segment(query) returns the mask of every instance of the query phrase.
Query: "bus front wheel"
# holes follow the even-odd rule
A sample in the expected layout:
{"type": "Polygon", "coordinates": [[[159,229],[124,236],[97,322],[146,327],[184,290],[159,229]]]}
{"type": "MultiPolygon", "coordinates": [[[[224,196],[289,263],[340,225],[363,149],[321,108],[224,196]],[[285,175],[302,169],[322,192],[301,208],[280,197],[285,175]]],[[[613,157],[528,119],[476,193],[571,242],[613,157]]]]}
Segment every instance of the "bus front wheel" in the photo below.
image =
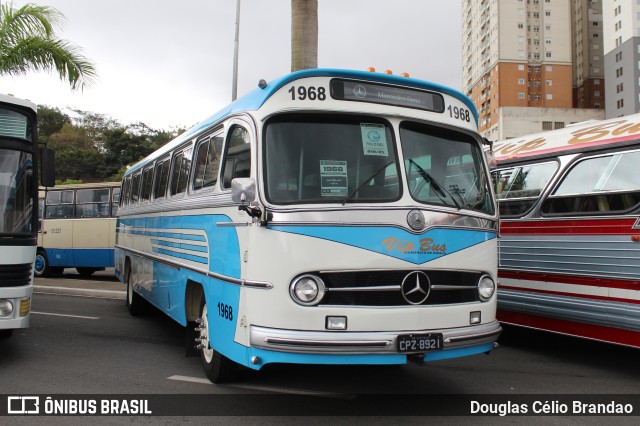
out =
{"type": "Polygon", "coordinates": [[[209,329],[209,324],[207,316],[207,305],[204,299],[201,301],[200,317],[198,321],[197,333],[198,339],[196,340],[199,344],[202,363],[205,373],[211,382],[216,383],[222,383],[231,381],[235,378],[238,368],[238,364],[229,359],[212,348],[209,339],[210,334],[209,329]]]}
{"type": "Polygon", "coordinates": [[[36,255],[34,266],[34,276],[39,277],[45,276],[50,273],[50,268],[47,256],[44,250],[38,248],[36,255]]]}

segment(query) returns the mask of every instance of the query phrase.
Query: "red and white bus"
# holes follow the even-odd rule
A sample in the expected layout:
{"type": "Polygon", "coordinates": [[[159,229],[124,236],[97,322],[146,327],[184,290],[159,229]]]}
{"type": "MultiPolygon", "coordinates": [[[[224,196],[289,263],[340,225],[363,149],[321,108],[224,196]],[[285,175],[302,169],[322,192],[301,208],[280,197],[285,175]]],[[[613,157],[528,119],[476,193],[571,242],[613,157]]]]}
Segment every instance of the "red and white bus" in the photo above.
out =
{"type": "Polygon", "coordinates": [[[640,114],[601,121],[593,121],[571,125],[566,128],[499,142],[493,145],[498,167],[492,174],[498,198],[501,217],[500,234],[498,317],[501,322],[640,348],[640,114]]]}

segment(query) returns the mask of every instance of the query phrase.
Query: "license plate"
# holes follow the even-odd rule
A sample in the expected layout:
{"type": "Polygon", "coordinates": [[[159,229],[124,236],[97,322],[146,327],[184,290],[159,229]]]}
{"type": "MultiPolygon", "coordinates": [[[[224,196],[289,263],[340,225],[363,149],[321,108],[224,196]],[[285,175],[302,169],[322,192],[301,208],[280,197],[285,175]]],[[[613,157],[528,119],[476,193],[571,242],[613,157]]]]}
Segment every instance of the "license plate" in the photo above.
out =
{"type": "Polygon", "coordinates": [[[443,348],[443,338],[442,334],[418,334],[414,335],[400,335],[397,339],[397,344],[398,352],[404,353],[409,352],[424,352],[444,349],[443,348]]]}

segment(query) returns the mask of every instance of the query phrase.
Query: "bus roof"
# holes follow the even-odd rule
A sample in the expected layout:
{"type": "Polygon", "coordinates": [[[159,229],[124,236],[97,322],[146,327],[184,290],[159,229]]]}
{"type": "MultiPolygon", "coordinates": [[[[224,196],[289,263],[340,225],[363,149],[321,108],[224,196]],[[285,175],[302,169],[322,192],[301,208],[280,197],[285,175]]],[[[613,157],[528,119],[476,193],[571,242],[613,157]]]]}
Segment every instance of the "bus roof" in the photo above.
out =
{"type": "Polygon", "coordinates": [[[507,162],[556,156],[602,149],[606,147],[631,145],[640,143],[640,114],[626,116],[605,120],[594,120],[570,125],[562,129],[532,134],[516,138],[501,141],[494,143],[493,149],[495,157],[498,162],[507,162]]]}
{"type": "Polygon", "coordinates": [[[17,105],[30,108],[35,112],[38,110],[36,104],[28,100],[23,99],[15,97],[11,95],[0,94],[0,103],[5,104],[10,104],[17,105]]]}
{"type": "Polygon", "coordinates": [[[426,81],[407,77],[366,71],[319,68],[299,71],[289,74],[267,83],[265,87],[258,87],[194,126],[168,143],[159,150],[132,166],[125,174],[129,174],[137,170],[150,159],[159,157],[163,155],[224,118],[232,114],[244,111],[256,111],[276,92],[288,83],[300,79],[314,77],[325,77],[348,78],[366,81],[378,82],[413,88],[440,92],[453,97],[465,104],[471,111],[477,121],[477,109],[469,98],[457,90],[444,86],[426,81]]]}

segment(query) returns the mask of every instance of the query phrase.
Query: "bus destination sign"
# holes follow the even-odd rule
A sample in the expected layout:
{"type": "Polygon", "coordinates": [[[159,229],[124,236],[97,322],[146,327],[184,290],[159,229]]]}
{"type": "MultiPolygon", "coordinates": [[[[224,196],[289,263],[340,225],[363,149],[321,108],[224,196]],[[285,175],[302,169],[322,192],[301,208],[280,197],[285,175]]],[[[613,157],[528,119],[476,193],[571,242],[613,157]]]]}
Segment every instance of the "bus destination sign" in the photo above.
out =
{"type": "Polygon", "coordinates": [[[337,100],[356,101],[389,105],[412,108],[441,113],[444,113],[444,100],[441,94],[415,89],[411,89],[367,82],[335,79],[331,81],[331,96],[337,100]]]}

